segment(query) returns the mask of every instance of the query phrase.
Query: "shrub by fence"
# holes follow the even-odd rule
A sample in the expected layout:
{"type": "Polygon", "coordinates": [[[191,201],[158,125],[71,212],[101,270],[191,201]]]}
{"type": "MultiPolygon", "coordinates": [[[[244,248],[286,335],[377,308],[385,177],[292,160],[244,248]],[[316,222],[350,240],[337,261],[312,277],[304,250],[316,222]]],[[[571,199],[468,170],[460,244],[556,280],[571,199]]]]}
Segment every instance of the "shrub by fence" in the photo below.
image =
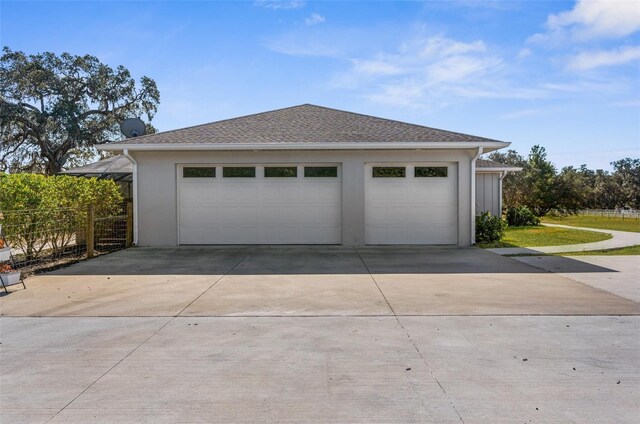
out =
{"type": "Polygon", "coordinates": [[[540,220],[530,209],[525,206],[511,206],[506,209],[506,220],[508,225],[512,227],[531,226],[535,226],[540,224],[540,220]]]}
{"type": "Polygon", "coordinates": [[[0,174],[0,224],[9,243],[13,249],[13,253],[19,267],[28,267],[50,264],[71,258],[90,254],[91,247],[95,246],[99,252],[124,246],[130,236],[127,223],[130,218],[130,208],[128,213],[118,186],[112,181],[93,178],[80,178],[68,176],[54,176],[48,177],[37,174],[22,174],[0,174]]]}
{"type": "Polygon", "coordinates": [[[130,246],[132,241],[132,204],[128,202],[111,209],[109,214],[95,214],[96,209],[92,205],[82,209],[72,208],[17,210],[3,211],[2,229],[14,257],[16,268],[29,272],[50,268],[130,246]]]}

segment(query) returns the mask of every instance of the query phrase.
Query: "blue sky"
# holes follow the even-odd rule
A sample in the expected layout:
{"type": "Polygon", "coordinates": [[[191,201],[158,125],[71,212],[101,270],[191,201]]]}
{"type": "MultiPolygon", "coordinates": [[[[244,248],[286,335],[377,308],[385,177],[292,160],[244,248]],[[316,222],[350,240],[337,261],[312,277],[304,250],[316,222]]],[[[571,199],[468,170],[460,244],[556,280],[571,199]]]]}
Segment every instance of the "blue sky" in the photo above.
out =
{"type": "Polygon", "coordinates": [[[640,1],[574,1],[320,2],[298,0],[237,2],[191,1],[100,1],[0,1],[1,44],[28,53],[47,51],[95,55],[110,66],[125,65],[136,78],[145,75],[157,80],[162,100],[153,124],[161,131],[304,103],[311,103],[508,141],[523,155],[533,144],[542,144],[557,167],[585,164],[594,168],[609,169],[609,162],[623,157],[640,157],[640,1]]]}

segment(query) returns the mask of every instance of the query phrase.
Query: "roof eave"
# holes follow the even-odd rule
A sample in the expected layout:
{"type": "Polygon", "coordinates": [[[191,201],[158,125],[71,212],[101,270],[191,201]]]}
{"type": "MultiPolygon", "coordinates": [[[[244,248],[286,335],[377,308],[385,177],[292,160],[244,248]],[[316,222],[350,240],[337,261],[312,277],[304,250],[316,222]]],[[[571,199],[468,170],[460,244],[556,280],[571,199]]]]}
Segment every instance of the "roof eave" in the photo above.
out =
{"type": "Polygon", "coordinates": [[[400,149],[404,150],[427,149],[471,149],[482,147],[484,152],[488,152],[510,146],[510,142],[493,141],[465,142],[376,142],[372,143],[362,142],[351,143],[335,142],[311,143],[256,143],[252,144],[240,143],[145,143],[138,144],[132,143],[105,144],[97,146],[98,150],[111,151],[121,151],[125,149],[132,151],[249,151],[272,150],[393,150],[400,149]]]}
{"type": "Polygon", "coordinates": [[[476,167],[476,172],[488,172],[486,173],[503,172],[505,171],[510,172],[518,172],[523,170],[523,168],[521,167],[476,167]]]}

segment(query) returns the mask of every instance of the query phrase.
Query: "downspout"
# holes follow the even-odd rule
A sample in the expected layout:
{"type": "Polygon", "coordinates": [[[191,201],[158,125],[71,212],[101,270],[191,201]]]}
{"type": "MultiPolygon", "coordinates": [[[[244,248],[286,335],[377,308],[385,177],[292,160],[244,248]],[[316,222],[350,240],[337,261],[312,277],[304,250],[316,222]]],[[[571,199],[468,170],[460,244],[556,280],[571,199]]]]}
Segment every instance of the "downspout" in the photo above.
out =
{"type": "Polygon", "coordinates": [[[475,155],[471,161],[471,225],[471,245],[475,244],[475,227],[476,205],[476,162],[478,158],[482,155],[483,151],[483,147],[478,147],[475,155]]]}
{"type": "Polygon", "coordinates": [[[138,246],[138,199],[137,195],[138,191],[137,162],[133,157],[129,155],[128,149],[124,149],[123,154],[132,164],[132,183],[133,211],[133,245],[138,246]]]}
{"type": "Polygon", "coordinates": [[[501,215],[502,213],[503,201],[502,194],[503,180],[506,175],[507,175],[507,171],[503,171],[500,173],[499,182],[499,210],[501,215]]]}

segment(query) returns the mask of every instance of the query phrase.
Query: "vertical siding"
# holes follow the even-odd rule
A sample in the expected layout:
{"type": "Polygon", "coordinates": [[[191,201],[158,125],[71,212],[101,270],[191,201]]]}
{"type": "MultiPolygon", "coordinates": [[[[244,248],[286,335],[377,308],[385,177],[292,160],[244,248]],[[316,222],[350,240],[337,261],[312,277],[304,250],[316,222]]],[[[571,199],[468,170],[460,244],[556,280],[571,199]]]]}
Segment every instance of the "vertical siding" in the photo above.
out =
{"type": "Polygon", "coordinates": [[[501,214],[500,207],[500,173],[478,173],[476,176],[476,212],[478,213],[488,211],[493,215],[499,216],[501,214]]]}

